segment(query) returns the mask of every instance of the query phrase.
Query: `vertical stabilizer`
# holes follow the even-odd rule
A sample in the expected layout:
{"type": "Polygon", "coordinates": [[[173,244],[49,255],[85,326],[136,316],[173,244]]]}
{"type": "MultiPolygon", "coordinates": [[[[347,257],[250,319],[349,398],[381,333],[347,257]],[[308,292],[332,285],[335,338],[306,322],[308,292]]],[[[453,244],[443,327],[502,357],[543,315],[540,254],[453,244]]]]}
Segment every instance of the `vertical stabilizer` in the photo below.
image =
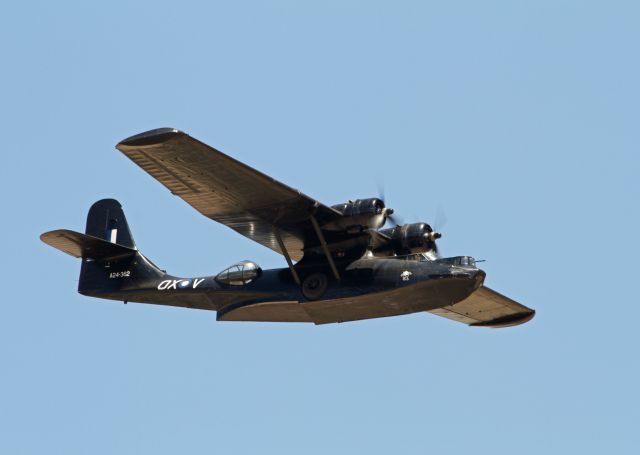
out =
{"type": "Polygon", "coordinates": [[[103,199],[94,203],[91,207],[88,214],[85,234],[93,236],[122,246],[130,248],[136,248],[135,244],[127,223],[122,207],[119,202],[113,199],[103,199]]]}

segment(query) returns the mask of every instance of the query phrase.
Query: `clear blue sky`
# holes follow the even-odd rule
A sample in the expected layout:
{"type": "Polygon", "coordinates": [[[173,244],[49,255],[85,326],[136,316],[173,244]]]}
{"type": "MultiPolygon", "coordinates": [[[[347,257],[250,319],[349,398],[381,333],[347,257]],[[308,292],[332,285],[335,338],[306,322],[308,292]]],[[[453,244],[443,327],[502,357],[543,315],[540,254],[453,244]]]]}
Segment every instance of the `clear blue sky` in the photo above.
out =
{"type": "Polygon", "coordinates": [[[387,454],[637,453],[640,442],[639,302],[637,297],[640,88],[640,8],[635,1],[504,1],[439,2],[250,2],[9,2],[0,14],[0,97],[2,222],[0,226],[2,289],[0,325],[0,454],[350,453],[387,454]],[[474,329],[426,314],[326,326],[235,323],[215,323],[215,313],[95,300],[76,294],[79,262],[40,243],[38,234],[57,227],[83,230],[87,208],[98,198],[113,197],[121,200],[139,247],[157,264],[179,275],[214,274],[237,260],[253,259],[265,268],[285,266],[282,257],[201,216],[117,152],[113,145],[130,135],[161,126],[175,126],[327,204],[377,195],[377,180],[385,181],[388,204],[409,221],[432,221],[441,205],[449,218],[440,245],[444,253],[486,258],[487,284],[539,311],[528,325],[502,330],[474,329]]]}

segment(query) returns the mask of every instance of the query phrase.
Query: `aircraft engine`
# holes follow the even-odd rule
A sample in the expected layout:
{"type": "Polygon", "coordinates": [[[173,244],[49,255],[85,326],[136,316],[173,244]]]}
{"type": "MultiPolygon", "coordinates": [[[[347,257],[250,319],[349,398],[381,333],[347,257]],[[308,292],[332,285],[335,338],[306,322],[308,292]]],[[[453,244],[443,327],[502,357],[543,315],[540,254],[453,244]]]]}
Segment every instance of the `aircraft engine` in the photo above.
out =
{"type": "Polygon", "coordinates": [[[388,217],[393,213],[393,209],[385,207],[384,202],[378,198],[371,198],[367,199],[360,199],[332,206],[332,208],[342,213],[344,217],[337,221],[324,225],[323,228],[330,231],[337,230],[347,230],[360,231],[364,229],[378,229],[384,225],[388,217]]]}
{"type": "Polygon", "coordinates": [[[437,247],[435,241],[441,237],[440,233],[434,232],[430,225],[426,223],[411,223],[397,226],[393,228],[381,230],[379,232],[386,235],[391,238],[391,243],[373,251],[376,253],[403,255],[419,253],[425,253],[431,251],[437,254],[437,247]]]}

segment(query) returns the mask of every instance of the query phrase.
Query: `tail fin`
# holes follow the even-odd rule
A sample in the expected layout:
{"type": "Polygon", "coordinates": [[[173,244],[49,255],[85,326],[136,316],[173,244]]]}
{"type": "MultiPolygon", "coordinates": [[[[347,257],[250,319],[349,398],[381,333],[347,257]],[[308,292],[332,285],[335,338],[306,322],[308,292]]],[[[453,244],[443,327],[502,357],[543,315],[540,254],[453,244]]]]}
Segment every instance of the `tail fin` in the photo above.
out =
{"type": "Polygon", "coordinates": [[[114,294],[114,298],[122,291],[135,289],[166,274],[160,270],[137,250],[120,203],[113,199],[103,199],[93,204],[88,213],[85,234],[67,230],[55,230],[40,235],[42,241],[68,254],[82,259],[78,291],[86,295],[114,294]]]}
{"type": "Polygon", "coordinates": [[[136,248],[135,244],[127,223],[121,204],[117,201],[113,199],[104,199],[94,203],[90,209],[88,214],[85,234],[102,239],[118,245],[134,249],[136,248]]]}

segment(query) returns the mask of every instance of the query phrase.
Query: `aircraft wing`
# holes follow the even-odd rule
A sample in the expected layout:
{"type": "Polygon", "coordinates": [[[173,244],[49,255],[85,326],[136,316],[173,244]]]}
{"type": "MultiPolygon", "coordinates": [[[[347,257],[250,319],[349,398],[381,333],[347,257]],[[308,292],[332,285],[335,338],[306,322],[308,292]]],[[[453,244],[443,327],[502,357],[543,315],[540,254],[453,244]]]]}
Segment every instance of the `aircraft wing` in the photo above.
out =
{"type": "Polygon", "coordinates": [[[130,137],[117,144],[117,148],[144,170],[178,196],[204,215],[277,252],[282,253],[276,234],[277,229],[291,259],[296,260],[302,259],[304,246],[317,245],[317,239],[309,216],[314,216],[320,225],[339,219],[342,214],[201,142],[178,130],[170,128],[161,128],[130,137]]]}
{"type": "Polygon", "coordinates": [[[535,315],[535,311],[485,286],[481,286],[472,294],[464,300],[452,305],[428,311],[437,315],[473,326],[491,327],[495,328],[512,326],[524,323],[532,319],[535,315]]]}

